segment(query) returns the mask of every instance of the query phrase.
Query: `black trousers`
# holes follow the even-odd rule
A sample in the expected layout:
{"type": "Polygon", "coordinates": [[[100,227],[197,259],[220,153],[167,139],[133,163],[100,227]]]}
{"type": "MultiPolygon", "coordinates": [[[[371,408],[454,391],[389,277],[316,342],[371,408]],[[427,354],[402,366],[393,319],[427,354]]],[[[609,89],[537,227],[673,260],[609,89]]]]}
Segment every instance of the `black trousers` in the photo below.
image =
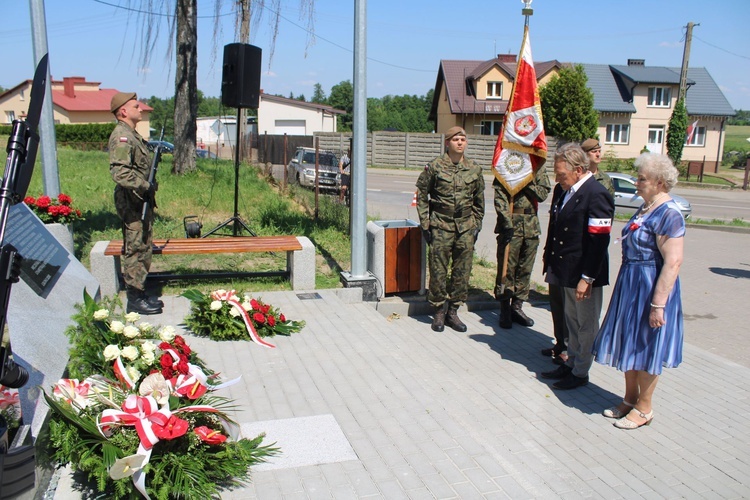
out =
{"type": "Polygon", "coordinates": [[[555,344],[554,349],[557,354],[566,350],[566,343],[568,336],[568,332],[565,318],[564,309],[563,290],[560,286],[549,284],[549,298],[551,315],[552,315],[555,344]]]}

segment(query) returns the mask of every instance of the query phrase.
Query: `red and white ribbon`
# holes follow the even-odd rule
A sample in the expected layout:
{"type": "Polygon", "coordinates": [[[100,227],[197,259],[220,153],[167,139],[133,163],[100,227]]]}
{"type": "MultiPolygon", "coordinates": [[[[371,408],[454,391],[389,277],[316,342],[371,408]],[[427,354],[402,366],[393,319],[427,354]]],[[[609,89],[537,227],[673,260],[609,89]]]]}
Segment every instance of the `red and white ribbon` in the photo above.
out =
{"type": "Polygon", "coordinates": [[[113,366],[114,372],[116,376],[128,389],[132,389],[135,385],[135,383],[129,376],[120,356],[118,356],[115,361],[113,366]]]}

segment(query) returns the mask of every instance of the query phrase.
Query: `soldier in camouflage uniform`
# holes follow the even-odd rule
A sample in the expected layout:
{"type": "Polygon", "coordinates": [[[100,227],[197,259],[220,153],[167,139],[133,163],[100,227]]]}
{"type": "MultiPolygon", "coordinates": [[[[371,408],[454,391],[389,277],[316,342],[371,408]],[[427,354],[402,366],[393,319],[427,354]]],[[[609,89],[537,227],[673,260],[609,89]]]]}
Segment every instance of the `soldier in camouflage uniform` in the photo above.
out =
{"type": "Polygon", "coordinates": [[[466,145],[466,132],[460,127],[453,127],[445,133],[446,153],[426,165],[416,184],[418,189],[417,204],[421,228],[426,241],[430,245],[429,262],[430,278],[428,300],[436,309],[431,329],[442,332],[445,324],[459,332],[465,332],[467,328],[457,315],[457,311],[467,298],[475,242],[481,227],[484,211],[484,178],[480,167],[475,162],[463,156],[466,145]],[[449,278],[448,271],[452,259],[452,265],[449,278]]]}
{"type": "Polygon", "coordinates": [[[510,195],[496,178],[493,183],[495,193],[494,202],[497,218],[495,232],[497,236],[497,251],[498,271],[496,279],[495,296],[500,302],[500,327],[509,329],[514,321],[524,326],[533,326],[534,322],[522,310],[523,302],[528,300],[531,274],[539,243],[540,225],[537,213],[539,203],[544,201],[552,189],[544,166],[540,166],[536,172],[532,181],[513,197],[513,213],[510,215],[510,195]],[[504,278],[502,273],[505,251],[509,244],[509,253],[507,268],[504,278]]]}
{"type": "Polygon", "coordinates": [[[162,312],[163,303],[158,298],[145,295],[145,281],[150,268],[152,256],[152,241],[153,203],[150,204],[145,221],[141,221],[144,200],[149,198],[153,201],[153,192],[148,180],[151,164],[147,142],[134,128],[141,119],[140,104],[135,93],[118,93],[111,99],[111,111],[117,119],[117,124],[109,138],[110,173],[115,183],[114,196],[116,210],[123,223],[124,252],[121,260],[122,272],[127,292],[127,311],[143,314],[158,314],[162,312]]]}

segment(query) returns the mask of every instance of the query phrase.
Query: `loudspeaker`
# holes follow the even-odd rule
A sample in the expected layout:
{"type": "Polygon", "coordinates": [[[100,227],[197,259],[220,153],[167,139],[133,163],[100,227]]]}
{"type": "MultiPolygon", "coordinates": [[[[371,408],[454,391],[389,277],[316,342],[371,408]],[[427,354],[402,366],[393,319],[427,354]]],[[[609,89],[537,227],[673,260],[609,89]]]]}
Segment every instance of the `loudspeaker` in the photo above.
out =
{"type": "Polygon", "coordinates": [[[225,44],[224,51],[222,82],[222,104],[227,107],[238,108],[250,108],[255,109],[259,108],[261,60],[262,50],[258,47],[241,43],[225,44]]]}

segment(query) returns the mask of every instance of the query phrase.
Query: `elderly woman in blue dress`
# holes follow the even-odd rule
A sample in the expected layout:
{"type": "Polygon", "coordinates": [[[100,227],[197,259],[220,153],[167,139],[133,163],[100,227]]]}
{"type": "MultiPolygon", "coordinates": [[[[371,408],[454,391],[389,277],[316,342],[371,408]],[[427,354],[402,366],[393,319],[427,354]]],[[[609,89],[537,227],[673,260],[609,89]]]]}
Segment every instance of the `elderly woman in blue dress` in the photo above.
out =
{"type": "Polygon", "coordinates": [[[678,172],[668,157],[660,154],[644,153],[634,162],[638,170],[637,192],[645,201],[622,231],[622,236],[617,241],[622,244],[623,258],[608,310],[593,347],[596,361],[615,367],[625,373],[625,392],[623,401],[617,406],[604,410],[603,416],[616,419],[614,426],[623,429],[634,429],[650,424],[654,417],[652,399],[662,367],[677,367],[682,360],[683,322],[678,273],[683,259],[684,219],[668,193],[677,183],[678,172]]]}

